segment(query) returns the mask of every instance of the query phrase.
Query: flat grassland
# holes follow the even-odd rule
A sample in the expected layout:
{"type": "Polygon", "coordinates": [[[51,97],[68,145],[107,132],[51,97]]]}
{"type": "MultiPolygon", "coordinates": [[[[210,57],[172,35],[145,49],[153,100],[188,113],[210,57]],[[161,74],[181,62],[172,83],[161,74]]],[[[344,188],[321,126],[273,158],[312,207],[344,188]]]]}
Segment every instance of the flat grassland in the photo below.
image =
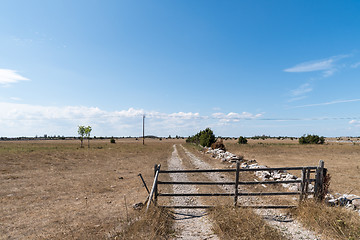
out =
{"type": "MultiPolygon", "coordinates": [[[[89,149],[85,141],[85,148],[79,148],[80,141],[66,140],[0,142],[0,239],[101,239],[106,238],[107,234],[116,232],[127,219],[124,195],[127,202],[126,206],[130,216],[132,215],[132,204],[139,202],[144,202],[147,194],[137,174],[142,173],[150,189],[153,179],[153,168],[155,163],[162,163],[162,169],[167,169],[167,159],[171,157],[173,143],[185,143],[185,140],[147,139],[144,147],[141,140],[129,139],[116,140],[116,144],[110,144],[109,140],[91,140],[89,149]]],[[[331,190],[342,193],[351,193],[360,195],[360,144],[333,143],[322,145],[299,145],[296,140],[251,140],[245,145],[239,145],[233,140],[226,140],[225,144],[229,151],[241,155],[248,159],[256,159],[259,163],[274,167],[279,166],[298,166],[317,165],[320,159],[325,160],[325,165],[332,176],[331,190]]]]}
{"type": "Polygon", "coordinates": [[[331,176],[330,188],[330,192],[334,193],[349,194],[354,194],[360,196],[360,143],[342,143],[330,142],[323,145],[316,145],[310,144],[306,145],[298,144],[298,140],[281,140],[267,139],[265,140],[248,140],[248,144],[237,144],[235,140],[230,140],[224,141],[228,151],[239,155],[243,155],[245,159],[256,159],[259,164],[271,167],[309,166],[318,166],[319,160],[324,160],[325,166],[328,170],[331,176]]]}
{"type": "Polygon", "coordinates": [[[145,201],[147,193],[138,176],[141,172],[148,185],[152,184],[154,163],[161,163],[166,169],[166,163],[172,152],[172,146],[175,140],[160,141],[147,139],[144,147],[142,141],[133,139],[117,140],[116,144],[110,144],[109,140],[90,140],[90,149],[84,141],[85,148],[79,148],[80,141],[65,140],[0,142],[0,239],[104,239],[107,233],[116,231],[119,224],[126,220],[125,195],[128,209],[130,215],[134,203],[145,201]]]}

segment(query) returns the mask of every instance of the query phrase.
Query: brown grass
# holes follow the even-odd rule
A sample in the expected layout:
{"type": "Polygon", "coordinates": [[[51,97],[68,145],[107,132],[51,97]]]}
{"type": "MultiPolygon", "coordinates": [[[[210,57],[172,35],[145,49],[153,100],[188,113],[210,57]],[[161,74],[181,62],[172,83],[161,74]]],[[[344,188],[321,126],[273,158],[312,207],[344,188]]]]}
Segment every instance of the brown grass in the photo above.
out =
{"type": "Polygon", "coordinates": [[[360,144],[333,143],[321,145],[300,145],[297,140],[275,140],[269,139],[267,140],[249,140],[248,144],[239,145],[233,140],[228,140],[224,142],[228,150],[229,151],[235,154],[244,155],[245,159],[256,159],[260,164],[270,166],[268,167],[297,166],[317,166],[320,160],[324,160],[326,169],[327,167],[331,176],[332,176],[330,188],[330,192],[336,192],[344,194],[349,193],[360,195],[360,180],[359,176],[360,168],[360,144]]]}
{"type": "Polygon", "coordinates": [[[151,207],[146,214],[144,209],[137,214],[133,216],[134,220],[129,223],[125,222],[122,226],[122,230],[111,237],[114,239],[167,239],[171,238],[174,234],[173,223],[173,216],[165,209],[161,208],[151,207]]]}
{"type": "Polygon", "coordinates": [[[132,204],[145,201],[147,193],[137,175],[141,172],[148,185],[152,185],[153,175],[153,167],[155,163],[161,163],[164,169],[172,151],[172,146],[175,140],[147,140],[144,147],[140,141],[130,140],[117,140],[116,144],[110,144],[109,140],[96,140],[90,142],[91,148],[79,149],[80,141],[34,141],[0,142],[0,239],[104,239],[107,233],[115,230],[120,223],[126,219],[124,196],[126,196],[128,210],[130,217],[133,213],[132,204]]]}
{"type": "Polygon", "coordinates": [[[223,239],[235,239],[258,240],[263,240],[286,239],[280,231],[266,224],[264,220],[250,209],[227,207],[218,207],[209,211],[210,215],[214,220],[214,229],[215,233],[223,239]]]}
{"type": "Polygon", "coordinates": [[[328,239],[360,239],[360,220],[359,215],[355,212],[342,208],[325,206],[327,205],[309,200],[299,206],[299,208],[295,209],[292,213],[299,218],[299,219],[305,226],[318,232],[328,239]]]}

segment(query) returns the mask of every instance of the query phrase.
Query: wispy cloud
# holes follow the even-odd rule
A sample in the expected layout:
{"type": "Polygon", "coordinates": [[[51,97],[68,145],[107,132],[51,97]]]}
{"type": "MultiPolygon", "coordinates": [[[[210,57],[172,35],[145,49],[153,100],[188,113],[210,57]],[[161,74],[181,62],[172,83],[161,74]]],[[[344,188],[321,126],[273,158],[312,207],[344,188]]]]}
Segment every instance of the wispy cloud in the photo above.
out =
{"type": "Polygon", "coordinates": [[[10,99],[14,101],[21,101],[22,99],[18,97],[11,97],[10,99]]]}
{"type": "Polygon", "coordinates": [[[260,114],[254,114],[246,112],[239,113],[231,112],[227,114],[219,112],[217,113],[212,114],[212,118],[219,119],[223,122],[239,122],[240,120],[249,119],[254,119],[259,118],[264,114],[258,113],[260,114]]]}
{"type": "Polygon", "coordinates": [[[360,62],[358,62],[353,64],[349,67],[354,68],[358,68],[360,66],[360,62]]]}
{"type": "Polygon", "coordinates": [[[324,59],[305,62],[301,63],[289,68],[283,70],[286,72],[308,72],[321,71],[323,72],[323,76],[326,77],[333,75],[338,69],[338,67],[335,63],[341,59],[346,58],[351,56],[349,55],[337,55],[339,56],[335,56],[328,58],[324,59]]]}
{"type": "Polygon", "coordinates": [[[352,99],[348,100],[339,100],[333,101],[322,103],[310,104],[298,106],[292,107],[293,108],[300,108],[309,107],[320,106],[336,104],[343,103],[356,102],[360,101],[360,99],[352,99]]]}
{"type": "Polygon", "coordinates": [[[6,69],[0,69],[0,84],[4,85],[2,86],[7,86],[13,83],[15,83],[21,81],[25,81],[29,80],[28,78],[24,77],[19,74],[14,70],[6,69]]]}
{"type": "Polygon", "coordinates": [[[360,121],[358,120],[353,120],[349,121],[349,123],[350,124],[356,127],[360,127],[360,121]]]}
{"type": "Polygon", "coordinates": [[[306,84],[303,84],[296,89],[292,90],[291,91],[291,95],[294,97],[298,97],[303,95],[312,91],[313,89],[310,85],[309,83],[304,83],[306,84]]]}

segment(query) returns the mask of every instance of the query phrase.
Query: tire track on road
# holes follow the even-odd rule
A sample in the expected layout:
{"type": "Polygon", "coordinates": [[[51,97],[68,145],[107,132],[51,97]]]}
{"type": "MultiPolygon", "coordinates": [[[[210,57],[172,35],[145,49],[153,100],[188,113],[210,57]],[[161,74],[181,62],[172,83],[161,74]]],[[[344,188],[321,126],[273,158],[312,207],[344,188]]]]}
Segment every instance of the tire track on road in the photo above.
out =
{"type": "MultiPolygon", "coordinates": [[[[173,211],[175,222],[174,226],[177,236],[173,239],[208,239],[217,240],[219,239],[212,230],[212,226],[211,222],[208,217],[206,211],[201,209],[176,209],[173,211]]],[[[200,200],[196,197],[172,197],[172,205],[191,206],[202,205],[200,200]]],[[[171,157],[168,161],[168,166],[169,170],[180,170],[185,169],[183,165],[182,160],[177,152],[176,145],[173,146],[174,149],[171,157]]],[[[198,193],[197,189],[192,185],[173,185],[173,193],[198,193]]],[[[186,173],[172,173],[169,174],[172,181],[189,181],[188,177],[186,173]]]]}

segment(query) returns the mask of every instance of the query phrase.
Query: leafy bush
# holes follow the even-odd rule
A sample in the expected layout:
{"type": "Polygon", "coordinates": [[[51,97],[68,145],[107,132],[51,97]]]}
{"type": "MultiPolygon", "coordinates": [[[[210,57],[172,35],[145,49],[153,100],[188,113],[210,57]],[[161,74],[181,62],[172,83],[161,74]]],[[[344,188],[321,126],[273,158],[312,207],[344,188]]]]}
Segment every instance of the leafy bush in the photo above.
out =
{"type": "Polygon", "coordinates": [[[113,136],[110,140],[110,144],[111,143],[115,144],[116,142],[113,136]]]}
{"type": "Polygon", "coordinates": [[[241,136],[240,136],[238,140],[238,144],[247,144],[247,139],[245,137],[241,136]]]}
{"type": "Polygon", "coordinates": [[[205,147],[210,147],[213,142],[214,144],[215,140],[215,136],[210,128],[206,128],[206,129],[201,131],[195,135],[187,138],[186,142],[188,142],[198,144],[199,144],[205,147]]]}
{"type": "Polygon", "coordinates": [[[299,139],[299,143],[302,144],[324,144],[325,140],[326,139],[322,136],[320,137],[317,135],[312,135],[308,134],[306,137],[305,135],[300,138],[299,139]]]}

